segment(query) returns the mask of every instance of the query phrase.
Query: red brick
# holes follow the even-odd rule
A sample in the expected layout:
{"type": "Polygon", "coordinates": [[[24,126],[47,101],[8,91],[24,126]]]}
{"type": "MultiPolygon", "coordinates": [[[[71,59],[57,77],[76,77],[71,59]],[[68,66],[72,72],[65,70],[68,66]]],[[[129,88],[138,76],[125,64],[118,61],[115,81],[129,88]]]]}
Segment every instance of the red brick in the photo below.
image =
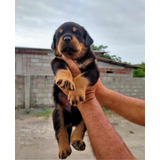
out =
{"type": "Polygon", "coordinates": [[[48,53],[44,53],[36,52],[19,52],[16,54],[24,54],[37,55],[48,55],[48,53]]]}

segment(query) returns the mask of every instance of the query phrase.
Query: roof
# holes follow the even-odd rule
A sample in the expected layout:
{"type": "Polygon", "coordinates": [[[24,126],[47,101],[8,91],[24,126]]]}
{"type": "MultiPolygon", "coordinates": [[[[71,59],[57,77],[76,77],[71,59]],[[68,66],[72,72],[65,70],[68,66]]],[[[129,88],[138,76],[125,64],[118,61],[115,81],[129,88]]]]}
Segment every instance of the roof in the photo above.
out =
{"type": "MultiPolygon", "coordinates": [[[[37,54],[46,55],[51,52],[53,52],[53,50],[51,49],[33,48],[21,47],[15,47],[15,51],[16,53],[27,54],[37,54]]],[[[135,69],[140,68],[142,68],[137,66],[124,63],[115,61],[113,60],[101,57],[99,57],[97,56],[97,60],[100,61],[108,63],[115,65],[117,65],[126,67],[135,69]]],[[[102,54],[106,52],[100,51],[92,51],[97,55],[101,54],[102,54]]]]}
{"type": "Polygon", "coordinates": [[[92,51],[96,54],[94,55],[102,55],[107,52],[105,51],[100,51],[94,50],[92,51]]]}
{"type": "Polygon", "coordinates": [[[15,51],[16,53],[21,52],[41,52],[39,53],[43,52],[47,52],[45,53],[52,52],[52,50],[50,49],[40,48],[36,48],[22,47],[15,47],[15,51]]]}
{"type": "Polygon", "coordinates": [[[100,61],[112,64],[121,66],[135,69],[140,68],[139,66],[127,64],[125,63],[119,62],[106,58],[101,57],[97,57],[97,60],[100,61]]]}

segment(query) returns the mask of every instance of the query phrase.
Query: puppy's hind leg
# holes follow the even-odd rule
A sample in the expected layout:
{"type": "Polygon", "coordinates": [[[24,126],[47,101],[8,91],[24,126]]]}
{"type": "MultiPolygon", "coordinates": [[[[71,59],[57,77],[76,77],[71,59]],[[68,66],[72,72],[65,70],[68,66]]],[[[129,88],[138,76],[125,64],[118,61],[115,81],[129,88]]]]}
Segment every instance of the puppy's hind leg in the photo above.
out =
{"type": "Polygon", "coordinates": [[[55,132],[56,137],[58,142],[59,148],[59,157],[60,159],[64,159],[68,157],[71,153],[72,151],[70,147],[70,140],[71,128],[70,128],[65,125],[64,126],[64,121],[63,110],[61,106],[59,105],[57,105],[53,113],[53,121],[55,132]]]}
{"type": "Polygon", "coordinates": [[[85,144],[83,140],[84,135],[86,130],[85,123],[84,125],[83,119],[76,127],[74,131],[73,130],[72,139],[72,145],[75,149],[80,151],[84,150],[86,145],[85,144]]]}

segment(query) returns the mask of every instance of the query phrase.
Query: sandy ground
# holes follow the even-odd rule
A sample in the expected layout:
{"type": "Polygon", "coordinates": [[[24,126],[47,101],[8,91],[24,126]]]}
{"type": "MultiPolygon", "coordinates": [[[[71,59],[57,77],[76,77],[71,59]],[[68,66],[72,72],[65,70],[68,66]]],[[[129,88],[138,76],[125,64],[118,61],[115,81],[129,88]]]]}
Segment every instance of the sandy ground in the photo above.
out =
{"type": "MultiPolygon", "coordinates": [[[[54,134],[51,117],[47,119],[43,117],[38,117],[34,116],[37,111],[39,111],[39,109],[31,109],[27,115],[25,110],[21,109],[20,110],[16,110],[16,115],[15,126],[16,130],[15,135],[16,135],[15,140],[15,150],[16,160],[57,160],[58,158],[58,146],[54,134]]],[[[106,113],[110,121],[114,127],[115,129],[122,138],[132,153],[138,160],[142,160],[145,159],[145,128],[129,122],[121,117],[109,111],[106,112],[106,113]]],[[[95,158],[93,154],[88,135],[86,132],[84,140],[86,144],[86,148],[85,151],[78,151],[71,147],[72,149],[72,154],[66,159],[73,160],[94,160],[95,158]]]]}

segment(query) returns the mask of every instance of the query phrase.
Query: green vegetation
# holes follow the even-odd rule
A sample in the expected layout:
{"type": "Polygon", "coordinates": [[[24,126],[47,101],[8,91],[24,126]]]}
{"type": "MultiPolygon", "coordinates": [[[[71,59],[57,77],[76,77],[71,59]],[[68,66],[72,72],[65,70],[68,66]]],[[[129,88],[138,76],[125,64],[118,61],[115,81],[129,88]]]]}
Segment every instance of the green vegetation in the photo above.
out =
{"type": "Polygon", "coordinates": [[[38,117],[45,117],[43,118],[47,119],[52,115],[53,109],[53,108],[43,106],[42,108],[30,108],[24,109],[22,113],[26,115],[38,117]]]}
{"type": "Polygon", "coordinates": [[[105,53],[102,55],[100,55],[100,57],[107,58],[118,62],[122,62],[121,57],[117,57],[116,55],[110,55],[109,53],[105,53]]]}
{"type": "Polygon", "coordinates": [[[133,131],[129,131],[129,133],[134,134],[134,132],[133,131]]]}
{"type": "Polygon", "coordinates": [[[92,50],[101,51],[105,51],[106,48],[108,48],[108,46],[99,45],[101,46],[92,45],[91,48],[92,50]]]}
{"type": "Polygon", "coordinates": [[[108,51],[106,51],[106,48],[108,48],[108,46],[99,45],[101,46],[92,45],[91,48],[93,50],[99,51],[103,51],[107,52],[102,55],[98,55],[101,57],[110,59],[116,61],[121,62],[121,57],[117,57],[116,55],[110,55],[108,51]]]}
{"type": "Polygon", "coordinates": [[[52,111],[51,110],[46,108],[41,108],[43,109],[34,114],[34,116],[39,117],[45,117],[43,118],[47,119],[52,115],[52,111]]]}
{"type": "Polygon", "coordinates": [[[101,107],[104,113],[105,112],[108,110],[108,109],[102,106],[101,107]]]}
{"type": "Polygon", "coordinates": [[[23,110],[23,114],[24,114],[37,117],[45,117],[43,118],[47,119],[52,115],[53,109],[54,108],[47,107],[43,107],[41,108],[28,108],[23,110]]]}
{"type": "Polygon", "coordinates": [[[30,114],[30,109],[25,109],[23,113],[26,114],[30,114]]]}
{"type": "Polygon", "coordinates": [[[133,77],[145,77],[145,63],[143,62],[140,64],[138,64],[136,65],[142,68],[134,69],[133,73],[133,77]]]}
{"type": "MultiPolygon", "coordinates": [[[[98,55],[101,57],[110,59],[115,61],[124,63],[129,64],[133,65],[129,62],[122,62],[122,61],[121,57],[117,57],[116,55],[110,55],[108,51],[106,51],[106,47],[107,48],[109,47],[107,46],[100,45],[100,46],[93,45],[91,46],[92,50],[101,51],[107,52],[102,55],[98,55]]],[[[135,69],[133,71],[133,77],[145,77],[145,63],[143,62],[140,64],[136,64],[134,65],[141,67],[137,69],[135,69]]]]}

